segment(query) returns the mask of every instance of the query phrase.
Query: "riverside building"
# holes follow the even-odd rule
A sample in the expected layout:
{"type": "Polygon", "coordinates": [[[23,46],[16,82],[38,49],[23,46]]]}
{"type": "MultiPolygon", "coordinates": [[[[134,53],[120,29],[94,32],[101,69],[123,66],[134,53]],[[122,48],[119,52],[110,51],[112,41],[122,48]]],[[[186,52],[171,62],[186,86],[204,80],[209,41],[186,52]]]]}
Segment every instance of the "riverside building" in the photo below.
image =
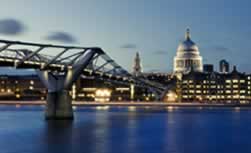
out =
{"type": "Polygon", "coordinates": [[[247,75],[244,73],[239,73],[234,65],[233,71],[229,73],[225,73],[213,72],[209,73],[201,72],[190,71],[189,73],[183,75],[182,79],[178,83],[180,88],[180,92],[179,94],[181,102],[190,102],[213,103],[243,103],[241,104],[249,103],[251,99],[251,78],[250,80],[251,75],[247,75]]]}

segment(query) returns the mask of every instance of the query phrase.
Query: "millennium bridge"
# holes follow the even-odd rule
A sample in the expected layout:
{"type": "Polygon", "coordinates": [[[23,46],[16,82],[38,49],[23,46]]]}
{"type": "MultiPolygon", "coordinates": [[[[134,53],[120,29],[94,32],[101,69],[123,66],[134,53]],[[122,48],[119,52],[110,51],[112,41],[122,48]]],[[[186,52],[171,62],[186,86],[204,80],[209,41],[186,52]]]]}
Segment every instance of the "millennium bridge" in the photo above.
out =
{"type": "Polygon", "coordinates": [[[34,69],[45,86],[48,90],[46,103],[45,116],[46,119],[73,119],[72,99],[69,93],[70,90],[75,81],[82,75],[89,76],[93,76],[97,79],[107,80],[111,82],[124,84],[128,85],[132,84],[136,86],[148,89],[156,95],[156,100],[161,100],[166,92],[168,87],[158,83],[150,81],[142,77],[136,77],[132,75],[118,64],[111,58],[107,55],[105,51],[98,47],[87,47],[69,46],[46,44],[24,42],[5,40],[0,40],[0,67],[13,67],[17,69],[34,69]]]}

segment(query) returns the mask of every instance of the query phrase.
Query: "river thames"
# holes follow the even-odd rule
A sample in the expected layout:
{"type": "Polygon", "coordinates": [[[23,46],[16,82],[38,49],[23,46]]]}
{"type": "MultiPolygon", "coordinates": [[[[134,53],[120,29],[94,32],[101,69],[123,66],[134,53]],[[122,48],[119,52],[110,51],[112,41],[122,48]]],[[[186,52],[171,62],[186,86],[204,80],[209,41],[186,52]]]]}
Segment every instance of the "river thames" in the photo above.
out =
{"type": "Polygon", "coordinates": [[[71,122],[69,121],[45,121],[44,118],[43,106],[18,106],[0,106],[0,152],[3,153],[189,153],[244,153],[251,152],[251,141],[250,137],[251,129],[251,108],[209,108],[196,107],[192,108],[172,107],[166,107],[162,108],[158,107],[153,108],[149,107],[110,107],[106,106],[100,107],[75,107],[75,120],[71,122]]]}

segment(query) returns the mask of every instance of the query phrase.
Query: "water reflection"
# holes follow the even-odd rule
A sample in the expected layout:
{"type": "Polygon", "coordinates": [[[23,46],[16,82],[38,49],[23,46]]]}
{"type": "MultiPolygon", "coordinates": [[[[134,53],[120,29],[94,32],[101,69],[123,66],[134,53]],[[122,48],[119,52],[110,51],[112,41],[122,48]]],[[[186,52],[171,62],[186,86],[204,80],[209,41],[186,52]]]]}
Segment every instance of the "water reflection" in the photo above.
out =
{"type": "Polygon", "coordinates": [[[251,146],[249,133],[251,130],[251,113],[250,109],[236,108],[203,108],[201,111],[198,107],[194,108],[149,108],[141,107],[134,108],[131,112],[129,107],[114,108],[112,107],[105,109],[97,110],[96,107],[92,108],[78,108],[75,113],[75,121],[45,121],[43,118],[44,113],[40,106],[34,107],[24,107],[16,108],[15,106],[9,107],[1,107],[0,116],[0,144],[1,152],[6,153],[46,153],[120,153],[159,153],[174,152],[183,153],[187,152],[200,153],[206,153],[219,152],[224,153],[251,152],[251,146]]]}
{"type": "Polygon", "coordinates": [[[55,152],[59,150],[63,152],[72,152],[73,150],[72,146],[73,140],[72,142],[73,130],[73,121],[68,121],[70,120],[65,121],[61,120],[58,120],[54,121],[50,120],[45,122],[44,134],[42,136],[45,138],[41,141],[46,142],[45,146],[43,146],[43,150],[45,150],[45,152],[55,152]]]}

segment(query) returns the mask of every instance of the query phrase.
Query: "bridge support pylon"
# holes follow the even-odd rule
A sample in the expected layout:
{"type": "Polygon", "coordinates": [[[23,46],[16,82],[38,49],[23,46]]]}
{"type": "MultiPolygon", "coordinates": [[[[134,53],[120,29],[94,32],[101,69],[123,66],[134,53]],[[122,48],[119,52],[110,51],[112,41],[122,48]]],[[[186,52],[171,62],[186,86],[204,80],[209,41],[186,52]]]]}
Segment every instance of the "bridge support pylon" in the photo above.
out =
{"type": "Polygon", "coordinates": [[[72,67],[68,68],[65,74],[57,74],[50,72],[52,71],[44,70],[38,70],[37,72],[39,77],[45,86],[48,90],[46,105],[45,114],[45,119],[50,120],[73,120],[74,116],[73,110],[72,107],[72,99],[70,95],[70,91],[73,84],[79,77],[82,73],[83,69],[86,68],[96,53],[97,53],[96,50],[91,50],[91,49],[81,56],[78,61],[75,62],[72,67]]]}
{"type": "Polygon", "coordinates": [[[71,120],[74,118],[73,114],[72,105],[72,101],[69,91],[62,90],[64,91],[50,92],[48,92],[47,97],[45,114],[45,118],[48,120],[54,119],[57,120],[62,119],[67,120],[67,119],[71,120]]]}

